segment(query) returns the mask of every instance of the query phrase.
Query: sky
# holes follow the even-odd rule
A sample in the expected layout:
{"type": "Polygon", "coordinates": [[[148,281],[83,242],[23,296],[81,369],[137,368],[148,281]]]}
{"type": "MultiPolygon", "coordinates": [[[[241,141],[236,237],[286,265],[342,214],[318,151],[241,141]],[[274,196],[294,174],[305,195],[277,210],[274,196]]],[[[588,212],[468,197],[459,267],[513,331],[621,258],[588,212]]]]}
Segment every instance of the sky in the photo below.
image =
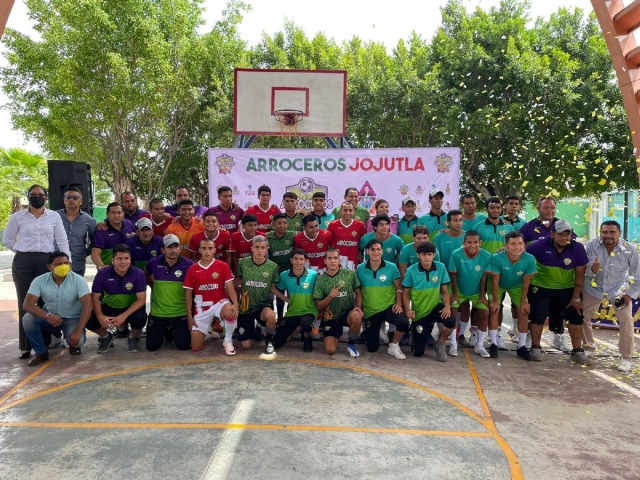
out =
{"type": "MultiPolygon", "coordinates": [[[[440,8],[446,4],[446,0],[395,0],[391,2],[382,2],[367,0],[324,0],[316,7],[310,8],[310,2],[290,0],[243,0],[252,5],[252,10],[245,14],[240,29],[240,35],[251,46],[258,44],[264,32],[269,35],[281,30],[285,20],[290,20],[303,29],[309,38],[322,31],[328,38],[334,38],[338,43],[356,36],[363,40],[370,40],[383,43],[390,51],[400,39],[408,39],[413,30],[429,41],[441,22],[440,8]]],[[[0,146],[6,148],[19,147],[35,152],[42,151],[36,142],[28,141],[21,132],[13,130],[9,112],[2,107],[9,99],[0,91],[0,146]]],[[[588,11],[592,10],[591,0],[532,0],[531,17],[547,17],[561,7],[578,8],[588,11]]],[[[7,27],[29,34],[33,34],[32,26],[24,0],[15,0],[15,4],[8,20],[7,27]]],[[[218,20],[226,4],[226,0],[205,0],[205,30],[218,20]]],[[[469,11],[477,7],[487,10],[499,4],[499,0],[463,0],[469,11]]],[[[0,65],[6,65],[4,45],[0,39],[0,65]]],[[[625,5],[630,0],[624,0],[625,5]]]]}

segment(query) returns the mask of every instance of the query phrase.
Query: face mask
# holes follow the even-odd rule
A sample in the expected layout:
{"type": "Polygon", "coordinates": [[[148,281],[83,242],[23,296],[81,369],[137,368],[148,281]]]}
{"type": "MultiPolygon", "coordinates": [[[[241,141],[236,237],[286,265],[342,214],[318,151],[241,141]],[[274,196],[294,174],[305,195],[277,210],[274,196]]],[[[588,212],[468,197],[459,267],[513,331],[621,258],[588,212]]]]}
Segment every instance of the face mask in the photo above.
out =
{"type": "Polygon", "coordinates": [[[71,266],[68,264],[57,265],[53,270],[53,273],[57,276],[63,278],[67,276],[71,270],[71,266]]]}
{"type": "Polygon", "coordinates": [[[47,200],[43,197],[29,197],[29,205],[35,208],[40,208],[44,206],[46,201],[47,200]]]}

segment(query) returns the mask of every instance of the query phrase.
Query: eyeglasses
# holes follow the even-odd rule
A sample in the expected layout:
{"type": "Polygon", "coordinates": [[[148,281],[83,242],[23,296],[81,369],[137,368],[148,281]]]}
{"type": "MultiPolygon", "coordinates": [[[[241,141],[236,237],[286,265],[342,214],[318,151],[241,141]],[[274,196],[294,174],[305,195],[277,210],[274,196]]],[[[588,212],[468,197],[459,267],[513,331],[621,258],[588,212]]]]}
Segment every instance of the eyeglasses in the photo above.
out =
{"type": "Polygon", "coordinates": [[[64,199],[69,200],[79,200],[81,197],[78,195],[64,195],[64,199]]]}

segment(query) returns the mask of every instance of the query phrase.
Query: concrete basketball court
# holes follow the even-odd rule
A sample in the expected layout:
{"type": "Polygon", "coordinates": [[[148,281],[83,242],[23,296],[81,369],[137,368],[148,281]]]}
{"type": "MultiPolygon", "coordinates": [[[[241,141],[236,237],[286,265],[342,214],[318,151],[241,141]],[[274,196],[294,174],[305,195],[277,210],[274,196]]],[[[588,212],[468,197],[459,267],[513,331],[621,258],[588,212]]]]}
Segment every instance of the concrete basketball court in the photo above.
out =
{"type": "Polygon", "coordinates": [[[497,360],[480,358],[469,349],[444,364],[435,361],[435,351],[429,350],[424,357],[399,361],[386,354],[385,346],[373,355],[362,351],[359,359],[349,359],[343,344],[332,359],[322,352],[322,342],[314,342],[314,353],[303,354],[299,341],[284,346],[275,361],[259,360],[259,347],[226,358],[220,341],[209,342],[202,353],[179,352],[170,343],[157,352],[127,353],[125,339],[117,339],[109,354],[96,355],[97,337],[90,336],[80,357],[71,357],[60,345],[49,352],[53,360],[33,368],[17,358],[17,315],[13,284],[0,281],[0,358],[3,366],[0,378],[0,479],[150,478],[209,479],[389,479],[526,478],[637,479],[640,460],[635,446],[640,428],[640,381],[638,359],[631,374],[616,372],[616,332],[597,330],[599,348],[594,368],[570,364],[568,356],[549,347],[543,363],[523,362],[513,352],[502,352],[497,360]]]}

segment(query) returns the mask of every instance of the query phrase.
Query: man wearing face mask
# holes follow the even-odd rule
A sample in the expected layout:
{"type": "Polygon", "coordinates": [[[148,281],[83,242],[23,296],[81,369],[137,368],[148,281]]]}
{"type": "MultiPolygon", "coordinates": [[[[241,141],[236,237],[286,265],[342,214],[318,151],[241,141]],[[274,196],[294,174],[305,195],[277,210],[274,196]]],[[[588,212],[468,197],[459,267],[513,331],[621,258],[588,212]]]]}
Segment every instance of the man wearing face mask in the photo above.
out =
{"type": "Polygon", "coordinates": [[[23,322],[26,333],[36,354],[29,362],[28,366],[36,366],[49,359],[47,348],[47,343],[43,339],[43,332],[53,333],[62,330],[69,347],[69,355],[81,355],[81,347],[85,341],[85,326],[89,319],[92,311],[92,304],[89,288],[84,278],[72,272],[68,255],[64,252],[56,251],[51,254],[48,260],[47,267],[50,272],[37,277],[31,284],[23,305],[25,312],[23,322]],[[45,305],[39,308],[38,303],[41,298],[45,305]]]}

